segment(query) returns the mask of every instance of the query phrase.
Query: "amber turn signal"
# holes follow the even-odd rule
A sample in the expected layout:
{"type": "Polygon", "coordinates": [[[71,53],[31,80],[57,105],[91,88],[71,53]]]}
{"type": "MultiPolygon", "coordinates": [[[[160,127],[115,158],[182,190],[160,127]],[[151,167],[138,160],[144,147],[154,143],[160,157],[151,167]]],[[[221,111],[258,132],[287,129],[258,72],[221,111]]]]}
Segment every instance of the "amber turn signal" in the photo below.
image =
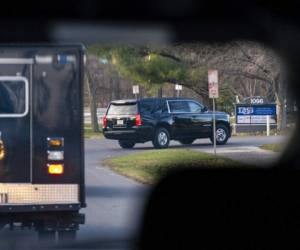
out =
{"type": "Polygon", "coordinates": [[[5,151],[4,143],[1,139],[0,141],[0,160],[3,160],[5,157],[6,152],[5,151]]]}
{"type": "Polygon", "coordinates": [[[48,173],[54,175],[59,175],[63,174],[64,170],[64,168],[63,164],[47,164],[48,168],[48,173]]]}
{"type": "Polygon", "coordinates": [[[63,146],[63,142],[64,142],[63,138],[47,138],[49,148],[50,147],[61,147],[63,146]]]}

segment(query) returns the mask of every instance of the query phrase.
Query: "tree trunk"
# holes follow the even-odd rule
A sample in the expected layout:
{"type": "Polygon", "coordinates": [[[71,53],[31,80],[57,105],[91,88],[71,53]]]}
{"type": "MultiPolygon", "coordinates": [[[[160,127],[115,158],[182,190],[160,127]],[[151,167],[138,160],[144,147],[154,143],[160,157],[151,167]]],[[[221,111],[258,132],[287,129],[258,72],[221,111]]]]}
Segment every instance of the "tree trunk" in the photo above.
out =
{"type": "Polygon", "coordinates": [[[282,130],[286,128],[287,124],[287,120],[286,105],[286,100],[278,97],[278,95],[276,95],[276,101],[277,119],[277,128],[278,130],[282,130]]]}
{"type": "Polygon", "coordinates": [[[276,86],[275,90],[275,94],[277,113],[277,129],[280,130],[286,129],[287,123],[286,103],[287,90],[287,86],[284,82],[283,77],[283,73],[281,73],[279,77],[276,79],[275,86],[276,86]]]}
{"type": "Polygon", "coordinates": [[[98,123],[97,110],[96,99],[95,95],[95,91],[93,91],[93,87],[91,78],[87,69],[85,77],[88,94],[91,117],[92,131],[95,132],[100,132],[98,123]]]}

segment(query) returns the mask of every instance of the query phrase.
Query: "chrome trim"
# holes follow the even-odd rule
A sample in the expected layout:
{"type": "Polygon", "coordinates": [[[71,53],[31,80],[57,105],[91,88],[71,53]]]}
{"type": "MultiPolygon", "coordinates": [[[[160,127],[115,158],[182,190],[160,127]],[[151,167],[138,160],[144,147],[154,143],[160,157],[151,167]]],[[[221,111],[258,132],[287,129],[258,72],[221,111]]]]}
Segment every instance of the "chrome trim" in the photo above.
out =
{"type": "Polygon", "coordinates": [[[34,59],[32,58],[0,58],[0,64],[34,64],[34,59]]]}
{"type": "Polygon", "coordinates": [[[53,56],[51,55],[36,55],[35,58],[35,62],[38,64],[52,64],[53,62],[53,56]]]}
{"type": "Polygon", "coordinates": [[[167,103],[168,113],[171,113],[170,110],[169,104],[169,100],[166,100],[167,103]]]}
{"type": "Polygon", "coordinates": [[[23,113],[19,114],[0,114],[0,118],[20,118],[26,116],[29,112],[29,83],[27,78],[22,76],[0,76],[0,81],[23,81],[25,84],[25,110],[23,113]]]}
{"type": "Polygon", "coordinates": [[[33,109],[32,105],[33,91],[33,71],[33,66],[31,63],[30,68],[30,88],[30,183],[34,182],[33,181],[33,109]]]}

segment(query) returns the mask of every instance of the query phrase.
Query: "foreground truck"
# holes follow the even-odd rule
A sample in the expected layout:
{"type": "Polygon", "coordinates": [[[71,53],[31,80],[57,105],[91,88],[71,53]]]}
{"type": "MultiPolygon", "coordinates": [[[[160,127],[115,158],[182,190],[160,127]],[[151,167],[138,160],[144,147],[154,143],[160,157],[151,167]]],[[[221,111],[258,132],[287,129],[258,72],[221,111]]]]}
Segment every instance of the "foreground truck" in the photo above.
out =
{"type": "Polygon", "coordinates": [[[83,86],[84,50],[81,45],[66,45],[62,46],[50,45],[19,46],[15,45],[1,45],[0,50],[0,222],[1,226],[10,225],[11,229],[18,225],[38,230],[40,238],[54,238],[58,231],[58,238],[75,237],[79,224],[84,223],[84,215],[79,213],[80,209],[86,206],[85,201],[84,181],[83,120],[83,86]]]}

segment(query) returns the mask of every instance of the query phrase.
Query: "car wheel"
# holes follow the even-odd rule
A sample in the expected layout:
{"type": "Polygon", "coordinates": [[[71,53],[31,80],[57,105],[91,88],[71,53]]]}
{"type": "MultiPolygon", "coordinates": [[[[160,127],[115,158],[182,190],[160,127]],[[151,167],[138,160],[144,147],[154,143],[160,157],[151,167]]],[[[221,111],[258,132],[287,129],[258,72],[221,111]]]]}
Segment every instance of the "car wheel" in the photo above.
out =
{"type": "Polygon", "coordinates": [[[153,146],[158,149],[168,148],[170,141],[170,135],[167,129],[163,128],[158,128],[156,131],[155,136],[152,142],[153,142],[153,146]]]}
{"type": "Polygon", "coordinates": [[[127,141],[119,140],[119,145],[123,148],[130,149],[128,148],[133,148],[135,144],[135,142],[131,141],[127,141]]]}
{"type": "MultiPolygon", "coordinates": [[[[228,129],[225,125],[221,124],[220,124],[216,126],[216,144],[218,145],[222,145],[226,144],[229,138],[229,133],[228,129]]],[[[213,134],[212,137],[210,139],[213,144],[213,134]]]]}
{"type": "Polygon", "coordinates": [[[193,143],[195,140],[196,139],[183,139],[179,140],[180,143],[184,145],[188,145],[193,143]]]}

